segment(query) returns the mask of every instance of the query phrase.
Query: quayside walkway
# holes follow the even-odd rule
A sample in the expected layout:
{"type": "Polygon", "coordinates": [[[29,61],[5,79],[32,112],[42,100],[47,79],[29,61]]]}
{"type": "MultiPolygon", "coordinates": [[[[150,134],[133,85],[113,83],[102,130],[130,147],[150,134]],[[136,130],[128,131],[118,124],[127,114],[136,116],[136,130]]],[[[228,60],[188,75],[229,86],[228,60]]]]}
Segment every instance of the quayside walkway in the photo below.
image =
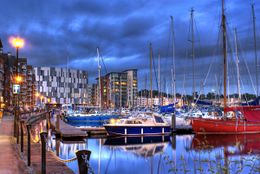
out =
{"type": "Polygon", "coordinates": [[[15,147],[15,141],[12,140],[13,130],[13,117],[9,116],[4,116],[0,121],[0,173],[7,174],[24,174],[29,173],[29,171],[25,163],[20,157],[15,147]]]}
{"type": "MultiPolygon", "coordinates": [[[[27,144],[26,137],[24,137],[24,153],[21,153],[20,148],[20,144],[16,144],[16,140],[13,136],[13,124],[14,120],[13,116],[5,116],[2,118],[0,118],[0,174],[28,174],[41,173],[41,144],[36,142],[31,142],[31,166],[27,166],[28,161],[27,160],[27,144]]],[[[71,170],[52,153],[46,150],[46,173],[51,174],[73,174],[72,170],[71,170]]]]}

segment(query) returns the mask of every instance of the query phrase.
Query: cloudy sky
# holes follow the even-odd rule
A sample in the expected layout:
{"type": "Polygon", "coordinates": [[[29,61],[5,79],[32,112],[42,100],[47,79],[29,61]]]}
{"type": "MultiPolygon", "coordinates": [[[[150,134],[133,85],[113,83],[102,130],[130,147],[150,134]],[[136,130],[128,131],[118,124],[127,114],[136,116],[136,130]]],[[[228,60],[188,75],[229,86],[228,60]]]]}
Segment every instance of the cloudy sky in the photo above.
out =
{"type": "MultiPolygon", "coordinates": [[[[26,39],[26,46],[21,50],[20,55],[28,58],[29,63],[35,66],[52,66],[67,67],[88,70],[90,82],[94,82],[97,72],[96,48],[99,47],[106,67],[102,73],[133,68],[138,68],[139,90],[149,85],[149,80],[145,83],[145,79],[149,79],[149,45],[150,41],[153,47],[154,69],[157,69],[157,58],[159,53],[161,57],[161,83],[163,90],[171,92],[172,38],[170,27],[170,16],[174,17],[176,81],[177,91],[183,93],[190,93],[192,85],[192,65],[190,35],[190,9],[194,7],[195,27],[195,82],[197,90],[203,89],[204,91],[221,90],[222,82],[222,64],[220,23],[221,13],[221,0],[215,0],[119,0],[47,0],[43,1],[29,0],[0,0],[0,37],[4,45],[4,52],[15,52],[8,42],[9,36],[19,36],[26,39]]],[[[255,77],[255,69],[251,5],[253,0],[226,0],[226,9],[228,25],[229,65],[230,94],[236,92],[236,76],[233,28],[237,27],[242,92],[247,91],[254,93],[255,77]]],[[[258,49],[260,44],[259,30],[260,22],[260,3],[255,2],[258,49]]],[[[159,80],[154,78],[154,84],[159,80]]],[[[155,90],[158,85],[154,85],[155,90]]]]}

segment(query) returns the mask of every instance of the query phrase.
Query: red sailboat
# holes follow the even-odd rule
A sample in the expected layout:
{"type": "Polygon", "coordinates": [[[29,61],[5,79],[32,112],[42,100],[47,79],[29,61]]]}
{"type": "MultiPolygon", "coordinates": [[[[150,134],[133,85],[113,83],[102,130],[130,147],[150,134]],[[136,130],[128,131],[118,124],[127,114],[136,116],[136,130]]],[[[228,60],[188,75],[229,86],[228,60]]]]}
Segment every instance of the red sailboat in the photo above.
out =
{"type": "Polygon", "coordinates": [[[196,134],[232,134],[255,133],[260,133],[260,106],[247,106],[231,107],[227,107],[227,92],[226,88],[227,84],[227,56],[226,49],[227,51],[226,42],[226,19],[224,11],[224,0],[222,0],[222,22],[223,44],[224,66],[224,115],[223,119],[212,119],[196,118],[192,119],[191,123],[193,129],[196,134]],[[235,117],[235,115],[239,112],[243,117],[244,118],[227,119],[226,115],[227,113],[228,112],[233,112],[235,117]]]}
{"type": "Polygon", "coordinates": [[[221,134],[252,133],[260,133],[260,106],[241,106],[239,107],[229,107],[224,109],[224,113],[231,112],[235,113],[234,114],[234,115],[239,112],[243,117],[244,118],[224,119],[213,119],[195,118],[191,121],[192,127],[195,133],[200,134],[221,134]]]}

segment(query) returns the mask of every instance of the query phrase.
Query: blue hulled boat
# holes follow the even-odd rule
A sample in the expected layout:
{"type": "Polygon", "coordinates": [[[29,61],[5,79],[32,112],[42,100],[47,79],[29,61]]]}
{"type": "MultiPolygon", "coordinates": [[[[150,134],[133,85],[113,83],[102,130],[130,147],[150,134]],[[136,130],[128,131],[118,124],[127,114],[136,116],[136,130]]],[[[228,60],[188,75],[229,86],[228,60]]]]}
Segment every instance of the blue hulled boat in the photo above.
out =
{"type": "Polygon", "coordinates": [[[69,123],[76,122],[103,122],[107,121],[111,119],[118,119],[120,115],[116,114],[72,114],[74,115],[69,115],[64,118],[66,122],[71,122],[69,123]]]}
{"type": "Polygon", "coordinates": [[[126,119],[122,119],[118,121],[112,120],[113,121],[109,124],[104,124],[104,126],[106,130],[110,136],[122,135],[127,136],[144,136],[163,135],[169,135],[171,132],[169,124],[162,119],[162,117],[155,115],[154,115],[149,118],[138,118],[126,119]]]}

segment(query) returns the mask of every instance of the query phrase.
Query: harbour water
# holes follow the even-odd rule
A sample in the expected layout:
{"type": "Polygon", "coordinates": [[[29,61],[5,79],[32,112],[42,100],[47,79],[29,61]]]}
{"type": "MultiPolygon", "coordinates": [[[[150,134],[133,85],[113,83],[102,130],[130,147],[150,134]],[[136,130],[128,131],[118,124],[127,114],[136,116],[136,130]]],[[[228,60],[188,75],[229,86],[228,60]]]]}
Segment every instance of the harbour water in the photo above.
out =
{"type": "MultiPolygon", "coordinates": [[[[91,138],[79,141],[70,141],[56,139],[54,135],[49,134],[48,146],[60,159],[67,160],[75,158],[75,151],[84,149],[91,150],[90,165],[94,173],[102,174],[119,173],[129,174],[134,172],[135,174],[158,173],[156,174],[175,173],[260,173],[260,135],[255,134],[249,135],[198,135],[191,134],[189,135],[182,135],[163,137],[141,138],[134,139],[125,137],[112,139],[105,138],[101,139],[93,139],[91,138]]],[[[76,173],[78,173],[78,167],[76,159],[65,163],[70,168],[76,173]]],[[[35,136],[42,130],[45,124],[43,122],[34,128],[35,136]]]]}

